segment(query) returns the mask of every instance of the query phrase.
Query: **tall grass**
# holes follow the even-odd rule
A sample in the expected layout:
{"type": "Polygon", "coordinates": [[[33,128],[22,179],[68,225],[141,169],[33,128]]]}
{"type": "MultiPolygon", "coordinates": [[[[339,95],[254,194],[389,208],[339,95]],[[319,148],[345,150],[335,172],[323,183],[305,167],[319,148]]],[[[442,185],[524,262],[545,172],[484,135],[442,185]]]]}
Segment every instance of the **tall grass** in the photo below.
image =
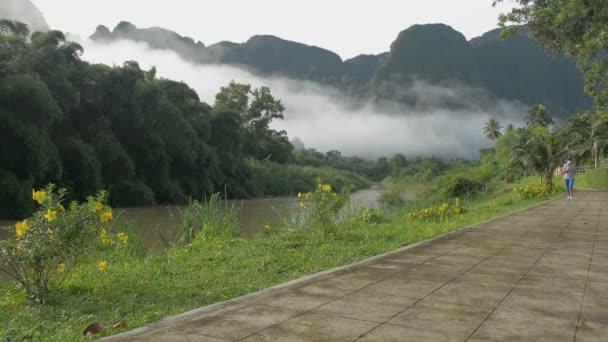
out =
{"type": "Polygon", "coordinates": [[[205,236],[216,236],[233,237],[237,235],[240,228],[235,203],[230,203],[226,198],[222,198],[221,194],[216,193],[200,202],[196,200],[190,200],[189,204],[183,209],[179,209],[182,220],[177,224],[172,225],[170,229],[174,233],[177,244],[184,244],[192,242],[197,235],[202,234],[205,236]]]}

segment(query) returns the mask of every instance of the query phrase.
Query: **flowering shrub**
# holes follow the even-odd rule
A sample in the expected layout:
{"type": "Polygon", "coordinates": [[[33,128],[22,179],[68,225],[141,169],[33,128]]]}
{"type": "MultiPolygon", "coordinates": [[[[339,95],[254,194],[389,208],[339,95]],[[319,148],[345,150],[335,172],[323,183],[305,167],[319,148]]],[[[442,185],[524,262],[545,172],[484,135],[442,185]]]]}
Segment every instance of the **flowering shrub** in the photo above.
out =
{"type": "Polygon", "coordinates": [[[423,208],[409,212],[408,211],[407,218],[413,221],[418,220],[430,222],[433,221],[440,221],[445,218],[454,217],[460,217],[462,213],[461,203],[459,197],[456,197],[453,205],[448,203],[444,203],[440,206],[435,207],[423,208]]]}
{"type": "Polygon", "coordinates": [[[512,190],[517,194],[520,199],[528,198],[541,197],[552,194],[556,192],[556,188],[547,186],[546,184],[535,186],[537,185],[531,185],[521,186],[512,190]]]}
{"type": "Polygon", "coordinates": [[[306,194],[299,193],[298,197],[302,199],[306,199],[312,204],[309,206],[308,202],[300,201],[300,207],[308,212],[308,218],[310,225],[317,227],[325,235],[329,235],[335,233],[337,224],[338,215],[341,209],[349,202],[350,194],[350,189],[345,189],[339,194],[333,191],[331,185],[327,184],[322,184],[320,179],[317,179],[317,185],[315,191],[306,194]]]}
{"type": "MultiPolygon", "coordinates": [[[[0,242],[0,267],[22,285],[30,299],[39,302],[44,302],[48,294],[49,283],[55,281],[59,282],[79,261],[81,257],[94,248],[98,241],[96,238],[101,230],[100,223],[112,220],[112,210],[105,204],[107,197],[106,192],[100,192],[94,197],[89,197],[85,203],[71,202],[67,208],[63,206],[62,201],[65,194],[65,189],[55,190],[54,185],[49,184],[46,188],[32,192],[32,197],[39,205],[38,210],[29,218],[15,224],[14,231],[9,231],[9,238],[0,242]]],[[[106,265],[104,261],[103,267],[98,268],[105,269],[106,265]]],[[[102,244],[108,244],[102,240],[102,244]]]]}

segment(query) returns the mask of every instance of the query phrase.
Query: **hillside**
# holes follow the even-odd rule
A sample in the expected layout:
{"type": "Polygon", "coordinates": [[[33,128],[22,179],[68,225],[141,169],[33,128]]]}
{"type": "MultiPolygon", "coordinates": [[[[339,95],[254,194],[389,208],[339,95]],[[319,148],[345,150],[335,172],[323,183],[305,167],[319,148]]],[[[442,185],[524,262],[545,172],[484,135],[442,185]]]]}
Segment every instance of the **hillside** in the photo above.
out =
{"type": "Polygon", "coordinates": [[[6,19],[19,21],[27,24],[32,32],[39,31],[47,31],[50,29],[41,12],[30,0],[2,0],[0,3],[0,19],[6,19]]]}
{"type": "Polygon", "coordinates": [[[222,42],[208,46],[168,30],[157,28],[140,29],[128,22],[121,22],[112,32],[101,25],[90,39],[98,41],[110,41],[120,39],[127,39],[146,42],[154,49],[171,49],[187,60],[199,63],[228,64],[248,70],[261,76],[279,75],[286,77],[313,81],[334,86],[354,97],[382,100],[400,101],[414,106],[425,106],[428,102],[441,101],[440,105],[455,108],[462,106],[466,99],[433,99],[434,94],[425,94],[424,99],[410,89],[418,80],[434,86],[465,87],[487,90],[486,97],[520,102],[526,105],[543,104],[558,118],[564,118],[573,113],[592,105],[591,99],[583,93],[583,80],[573,60],[561,56],[553,57],[544,52],[525,32],[510,40],[498,39],[498,29],[489,32],[468,42],[463,35],[447,25],[441,24],[415,25],[401,32],[391,46],[389,52],[378,55],[361,55],[344,61],[336,54],[328,50],[267,35],[255,35],[244,43],[222,42]]]}

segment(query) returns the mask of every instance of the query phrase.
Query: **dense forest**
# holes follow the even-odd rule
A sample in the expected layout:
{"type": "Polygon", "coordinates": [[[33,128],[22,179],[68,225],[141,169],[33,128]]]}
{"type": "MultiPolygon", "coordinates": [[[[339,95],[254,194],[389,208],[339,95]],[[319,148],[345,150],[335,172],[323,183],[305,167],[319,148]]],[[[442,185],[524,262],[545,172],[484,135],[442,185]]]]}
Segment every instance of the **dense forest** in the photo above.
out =
{"type": "MultiPolygon", "coordinates": [[[[67,40],[62,32],[54,31],[30,33],[26,25],[4,19],[0,24],[0,199],[1,215],[19,216],[30,212],[32,204],[30,190],[51,182],[67,188],[72,199],[81,199],[101,189],[109,189],[111,203],[115,205],[137,205],[155,203],[184,203],[189,197],[200,198],[216,192],[223,192],[232,197],[285,194],[307,188],[266,189],[260,187],[261,179],[252,179],[252,171],[289,164],[320,165],[313,149],[296,154],[285,133],[268,128],[271,121],[283,117],[283,104],[265,87],[254,89],[245,84],[232,83],[220,89],[212,106],[200,101],[197,93],[186,84],[156,77],[154,69],[142,70],[134,60],[121,66],[94,65],[80,60],[83,47],[67,40]]],[[[366,174],[372,178],[382,178],[382,168],[376,168],[376,163],[340,157],[338,152],[337,158],[348,162],[341,168],[366,174]]],[[[314,184],[315,171],[306,173],[308,184],[314,184]]]]}
{"type": "MultiPolygon", "coordinates": [[[[487,101],[489,108],[497,98],[520,102],[527,106],[542,103],[551,111],[556,119],[565,120],[571,113],[590,107],[593,100],[583,92],[583,79],[576,66],[575,60],[559,54],[550,55],[531,37],[524,26],[517,36],[507,40],[500,39],[498,28],[469,41],[460,33],[444,24],[415,25],[399,33],[387,52],[377,55],[361,55],[344,61],[334,52],[324,49],[267,35],[255,35],[244,43],[222,42],[208,46],[200,42],[159,27],[141,29],[128,22],[121,22],[111,32],[106,26],[99,26],[90,39],[100,42],[109,42],[122,39],[144,42],[154,49],[169,49],[178,53],[182,58],[197,63],[205,64],[212,63],[233,65],[263,76],[276,75],[312,81],[335,87],[353,98],[364,101],[398,101],[422,110],[438,100],[427,94],[421,94],[411,91],[414,82],[420,81],[433,85],[452,87],[466,87],[487,90],[487,101]]],[[[466,108],[469,99],[456,99],[452,102],[439,104],[449,108],[466,108]]]]}

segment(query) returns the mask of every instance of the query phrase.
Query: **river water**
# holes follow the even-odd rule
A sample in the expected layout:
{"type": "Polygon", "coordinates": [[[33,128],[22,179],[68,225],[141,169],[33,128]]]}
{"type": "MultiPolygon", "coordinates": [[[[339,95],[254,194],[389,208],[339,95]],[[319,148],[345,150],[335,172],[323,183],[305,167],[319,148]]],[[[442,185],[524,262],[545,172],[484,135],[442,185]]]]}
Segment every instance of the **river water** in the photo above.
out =
{"type": "MultiPolygon", "coordinates": [[[[147,250],[161,248],[165,246],[162,236],[166,237],[170,226],[179,222],[184,206],[146,206],[144,207],[129,207],[113,209],[115,219],[113,224],[117,227],[127,222],[133,227],[147,250]]],[[[272,226],[281,226],[283,216],[296,210],[299,205],[299,199],[292,197],[278,197],[233,201],[229,202],[235,209],[239,217],[240,229],[240,236],[244,238],[252,238],[268,224],[272,226]]],[[[358,205],[371,206],[377,206],[379,196],[390,190],[382,184],[375,184],[370,188],[358,191],[351,195],[351,205],[354,207],[358,205]]],[[[15,225],[16,220],[0,220],[0,227],[15,225]]],[[[402,196],[407,199],[412,199],[415,194],[407,191],[402,196]]],[[[0,239],[7,238],[7,231],[0,228],[0,239]]]]}

